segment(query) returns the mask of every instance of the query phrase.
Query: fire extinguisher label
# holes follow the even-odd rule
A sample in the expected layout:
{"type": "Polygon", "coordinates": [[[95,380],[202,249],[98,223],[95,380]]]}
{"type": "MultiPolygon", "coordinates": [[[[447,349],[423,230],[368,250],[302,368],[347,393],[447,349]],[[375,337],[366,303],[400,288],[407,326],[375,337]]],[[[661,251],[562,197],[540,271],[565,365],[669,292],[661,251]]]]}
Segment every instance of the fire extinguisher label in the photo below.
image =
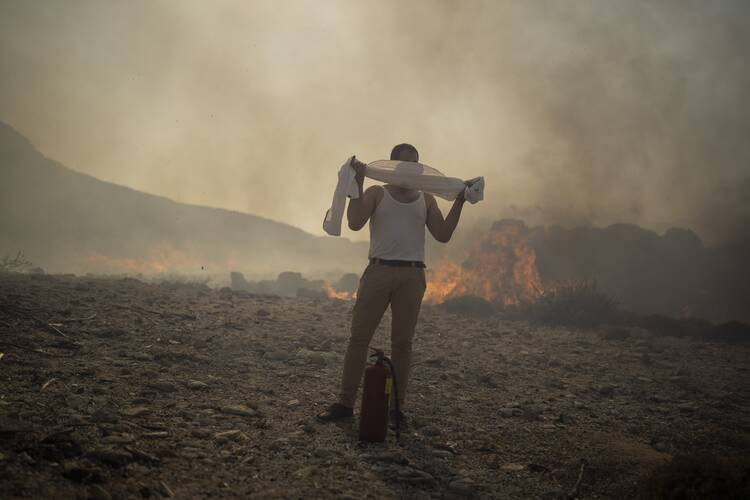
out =
{"type": "Polygon", "coordinates": [[[386,395],[390,395],[392,391],[392,379],[391,377],[387,377],[386,380],[385,389],[385,393],[386,395]]]}

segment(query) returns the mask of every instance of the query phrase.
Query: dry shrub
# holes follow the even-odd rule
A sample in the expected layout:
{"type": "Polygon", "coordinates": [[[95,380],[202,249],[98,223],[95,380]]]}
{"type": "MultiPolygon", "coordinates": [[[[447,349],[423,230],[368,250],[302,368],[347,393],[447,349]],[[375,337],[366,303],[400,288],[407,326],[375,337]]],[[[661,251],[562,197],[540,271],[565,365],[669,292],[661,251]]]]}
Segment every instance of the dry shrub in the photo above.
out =
{"type": "Polygon", "coordinates": [[[518,314],[533,322],[550,325],[584,328],[591,328],[603,324],[616,323],[618,318],[619,304],[614,298],[598,289],[595,281],[580,281],[556,287],[546,291],[535,301],[518,307],[518,314]]]}
{"type": "Polygon", "coordinates": [[[497,308],[483,298],[471,295],[467,295],[448,299],[441,303],[438,307],[451,313],[483,318],[491,316],[497,312],[497,308]]]}
{"type": "Polygon", "coordinates": [[[20,250],[15,257],[5,256],[0,259],[0,273],[22,272],[32,267],[32,263],[26,259],[20,250]]]}
{"type": "Polygon", "coordinates": [[[697,318],[672,318],[656,314],[644,315],[627,312],[623,312],[620,316],[622,325],[641,328],[656,336],[690,337],[706,341],[734,343],[750,342],[750,325],[735,321],[714,325],[708,321],[697,318]]]}
{"type": "Polygon", "coordinates": [[[147,281],[168,288],[185,288],[194,287],[208,289],[208,285],[212,280],[210,276],[194,275],[171,273],[164,273],[149,278],[147,281]]]}
{"type": "Polygon", "coordinates": [[[641,486],[640,498],[644,500],[674,500],[717,499],[737,500],[750,498],[750,462],[747,458],[737,459],[729,459],[717,457],[704,453],[696,453],[688,455],[677,456],[668,464],[655,469],[641,486]]]}

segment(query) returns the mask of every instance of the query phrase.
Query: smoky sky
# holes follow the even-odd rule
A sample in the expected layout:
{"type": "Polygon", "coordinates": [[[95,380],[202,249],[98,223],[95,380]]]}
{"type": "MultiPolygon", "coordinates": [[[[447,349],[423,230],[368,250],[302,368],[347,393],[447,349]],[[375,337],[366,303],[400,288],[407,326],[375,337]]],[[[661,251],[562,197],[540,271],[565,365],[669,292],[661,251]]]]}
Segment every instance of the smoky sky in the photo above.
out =
{"type": "Polygon", "coordinates": [[[742,1],[410,1],[254,1],[250,2],[198,1],[0,1],[0,117],[24,134],[46,155],[86,174],[180,201],[239,210],[282,221],[321,235],[321,220],[330,201],[338,167],[351,153],[366,161],[387,158],[392,145],[407,141],[418,147],[422,161],[454,177],[487,177],[486,201],[465,210],[468,218],[493,219],[514,213],[535,222],[561,224],[631,222],[661,231],[670,226],[691,227],[715,241],[742,229],[749,218],[747,179],[750,163],[750,3],[742,1]]]}

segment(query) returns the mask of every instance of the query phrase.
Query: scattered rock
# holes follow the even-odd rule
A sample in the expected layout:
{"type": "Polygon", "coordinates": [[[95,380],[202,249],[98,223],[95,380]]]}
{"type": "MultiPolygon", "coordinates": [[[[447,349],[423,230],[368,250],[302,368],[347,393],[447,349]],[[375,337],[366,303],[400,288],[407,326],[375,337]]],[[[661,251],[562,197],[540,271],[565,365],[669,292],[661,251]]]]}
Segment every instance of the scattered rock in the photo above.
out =
{"type": "Polygon", "coordinates": [[[449,490],[454,493],[463,496],[473,496],[475,492],[473,483],[467,479],[459,479],[450,482],[448,486],[449,490]]]}
{"type": "Polygon", "coordinates": [[[328,458],[336,454],[336,452],[335,451],[328,448],[316,448],[316,449],[313,453],[314,456],[320,458],[328,458]]]}
{"type": "Polygon", "coordinates": [[[212,433],[209,429],[203,428],[199,428],[195,429],[191,429],[191,435],[194,437],[202,438],[206,438],[211,437],[212,433]]]}
{"type": "Polygon", "coordinates": [[[108,447],[94,449],[90,454],[91,457],[108,465],[116,467],[121,467],[133,461],[133,455],[126,451],[119,449],[108,447]]]}
{"type": "Polygon", "coordinates": [[[77,440],[72,436],[74,429],[70,428],[60,431],[51,433],[44,438],[40,444],[41,452],[41,456],[50,461],[56,461],[76,457],[81,455],[82,451],[81,447],[77,440]]]}
{"type": "Polygon", "coordinates": [[[503,407],[497,410],[498,416],[505,418],[509,418],[520,415],[523,412],[519,408],[503,407]]]}
{"type": "Polygon", "coordinates": [[[322,353],[306,349],[302,349],[297,352],[296,357],[298,359],[300,359],[317,366],[322,366],[326,364],[326,357],[322,353]]]}
{"type": "Polygon", "coordinates": [[[595,388],[596,393],[601,397],[608,397],[613,396],[617,389],[617,386],[610,384],[602,384],[595,388]]]}
{"type": "Polygon", "coordinates": [[[561,413],[562,414],[559,414],[555,421],[560,424],[565,425],[569,425],[574,423],[575,419],[571,416],[570,415],[561,413]]]}
{"type": "Polygon", "coordinates": [[[203,382],[196,380],[188,380],[186,384],[189,389],[194,390],[206,390],[210,388],[210,386],[204,382],[203,382]]]}
{"type": "Polygon", "coordinates": [[[430,453],[435,457],[447,459],[452,459],[455,455],[451,452],[446,450],[436,449],[430,449],[430,453]]]}
{"type": "Polygon", "coordinates": [[[436,449],[451,452],[453,455],[458,454],[457,446],[456,443],[452,442],[440,443],[442,442],[436,442],[431,445],[436,449]]]}
{"type": "Polygon", "coordinates": [[[319,473],[318,467],[314,465],[310,465],[302,468],[298,470],[294,473],[294,476],[300,479],[308,478],[309,477],[314,476],[319,473]]]}
{"type": "Polygon", "coordinates": [[[285,438],[281,437],[271,442],[268,446],[269,451],[278,452],[284,449],[289,445],[289,441],[285,438]]]}
{"type": "Polygon", "coordinates": [[[151,413],[151,409],[147,407],[143,406],[135,406],[126,408],[121,411],[122,416],[133,418],[142,416],[147,415],[151,413]]]}
{"type": "Polygon", "coordinates": [[[221,432],[215,434],[214,437],[217,441],[222,441],[237,440],[241,438],[243,434],[241,430],[229,430],[221,432]]]}
{"type": "Polygon", "coordinates": [[[101,485],[95,484],[88,489],[88,493],[91,500],[111,500],[111,496],[108,491],[105,490],[101,485]]]}
{"type": "Polygon", "coordinates": [[[157,464],[160,462],[160,458],[157,456],[131,446],[126,446],[126,450],[133,455],[134,459],[152,464],[157,464]]]}
{"type": "Polygon", "coordinates": [[[535,463],[529,463],[527,467],[529,471],[536,473],[547,472],[549,471],[549,468],[543,465],[535,463]]]}
{"type": "Polygon", "coordinates": [[[365,460],[372,461],[395,463],[396,464],[405,465],[409,463],[408,459],[402,454],[398,452],[393,452],[386,451],[382,452],[378,452],[366,453],[360,456],[365,460]]]}
{"type": "Polygon", "coordinates": [[[491,374],[483,374],[478,377],[478,382],[479,384],[489,388],[497,388],[498,384],[493,375],[491,374]]]}
{"type": "Polygon", "coordinates": [[[397,475],[400,480],[416,484],[431,485],[435,484],[435,478],[430,474],[424,471],[410,467],[399,467],[396,472],[397,475]]]}
{"type": "Polygon", "coordinates": [[[666,453],[668,449],[666,444],[660,441],[653,444],[653,448],[657,451],[662,453],[666,453]]]}
{"type": "Polygon", "coordinates": [[[134,436],[130,434],[124,433],[126,434],[116,434],[110,435],[105,437],[101,439],[102,444],[110,445],[117,444],[128,444],[134,442],[135,440],[134,436]]]}
{"type": "Polygon", "coordinates": [[[446,359],[443,357],[432,357],[434,358],[429,358],[424,361],[425,364],[435,367],[442,367],[446,365],[446,359]]]}
{"type": "Polygon", "coordinates": [[[91,422],[100,423],[117,423],[120,419],[118,415],[114,410],[107,408],[99,408],[93,412],[90,416],[91,422]]]}
{"type": "Polygon", "coordinates": [[[26,451],[19,452],[16,456],[17,461],[23,464],[32,466],[36,464],[37,462],[36,460],[29,455],[26,451]]]}
{"type": "Polygon", "coordinates": [[[151,432],[143,434],[143,437],[149,439],[156,439],[165,438],[169,436],[169,433],[165,431],[153,431],[155,432],[151,432]]]}
{"type": "Polygon", "coordinates": [[[61,473],[63,477],[75,482],[84,484],[95,483],[99,483],[104,481],[104,474],[100,469],[93,467],[86,466],[73,462],[67,462],[63,464],[61,473]]]}
{"type": "Polygon", "coordinates": [[[177,387],[174,383],[167,381],[156,381],[151,383],[146,386],[152,389],[164,393],[170,393],[175,392],[179,389],[177,387]]]}
{"type": "Polygon", "coordinates": [[[126,337],[129,333],[127,331],[121,328],[109,327],[111,328],[105,328],[95,331],[94,334],[96,337],[110,339],[126,337]]]}
{"type": "Polygon", "coordinates": [[[219,411],[224,414],[241,416],[246,417],[255,417],[259,415],[258,411],[243,405],[233,405],[219,408],[219,411]]]}
{"type": "Polygon", "coordinates": [[[696,403],[690,402],[683,402],[685,403],[681,403],[677,406],[680,411],[688,413],[696,411],[697,407],[696,403]]]}
{"type": "Polygon", "coordinates": [[[268,351],[264,353],[263,358],[274,361],[286,361],[292,358],[292,355],[286,351],[277,350],[275,351],[268,351]]]}
{"type": "Polygon", "coordinates": [[[501,469],[506,471],[517,472],[526,469],[526,466],[522,464],[516,463],[508,463],[501,466],[501,469]]]}
{"type": "Polygon", "coordinates": [[[434,437],[440,435],[442,431],[437,427],[433,425],[428,425],[421,428],[420,431],[423,435],[430,437],[434,437]]]}

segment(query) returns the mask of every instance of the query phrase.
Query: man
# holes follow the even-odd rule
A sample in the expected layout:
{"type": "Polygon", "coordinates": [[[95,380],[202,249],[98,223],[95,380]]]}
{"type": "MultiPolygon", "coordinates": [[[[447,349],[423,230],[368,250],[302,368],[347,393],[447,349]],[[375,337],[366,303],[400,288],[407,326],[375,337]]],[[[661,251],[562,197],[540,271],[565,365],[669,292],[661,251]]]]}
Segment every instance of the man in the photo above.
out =
{"type": "MultiPolygon", "coordinates": [[[[444,243],[449,241],[458,223],[465,200],[463,191],[455,201],[447,217],[443,217],[434,197],[430,194],[389,184],[382,186],[371,186],[363,192],[366,165],[355,158],[353,163],[360,198],[350,200],[347,211],[348,226],[353,230],[360,230],[369,221],[370,235],[369,264],[361,277],[353,312],[350,336],[344,361],[339,400],[318,416],[320,421],[336,421],[352,417],[357,392],[367,359],[369,343],[389,304],[392,312],[391,355],[397,378],[399,407],[403,408],[410,372],[413,335],[426,285],[424,257],[425,225],[436,240],[444,243]]],[[[409,144],[399,144],[392,149],[390,159],[417,163],[420,157],[415,147],[409,144]]]]}

